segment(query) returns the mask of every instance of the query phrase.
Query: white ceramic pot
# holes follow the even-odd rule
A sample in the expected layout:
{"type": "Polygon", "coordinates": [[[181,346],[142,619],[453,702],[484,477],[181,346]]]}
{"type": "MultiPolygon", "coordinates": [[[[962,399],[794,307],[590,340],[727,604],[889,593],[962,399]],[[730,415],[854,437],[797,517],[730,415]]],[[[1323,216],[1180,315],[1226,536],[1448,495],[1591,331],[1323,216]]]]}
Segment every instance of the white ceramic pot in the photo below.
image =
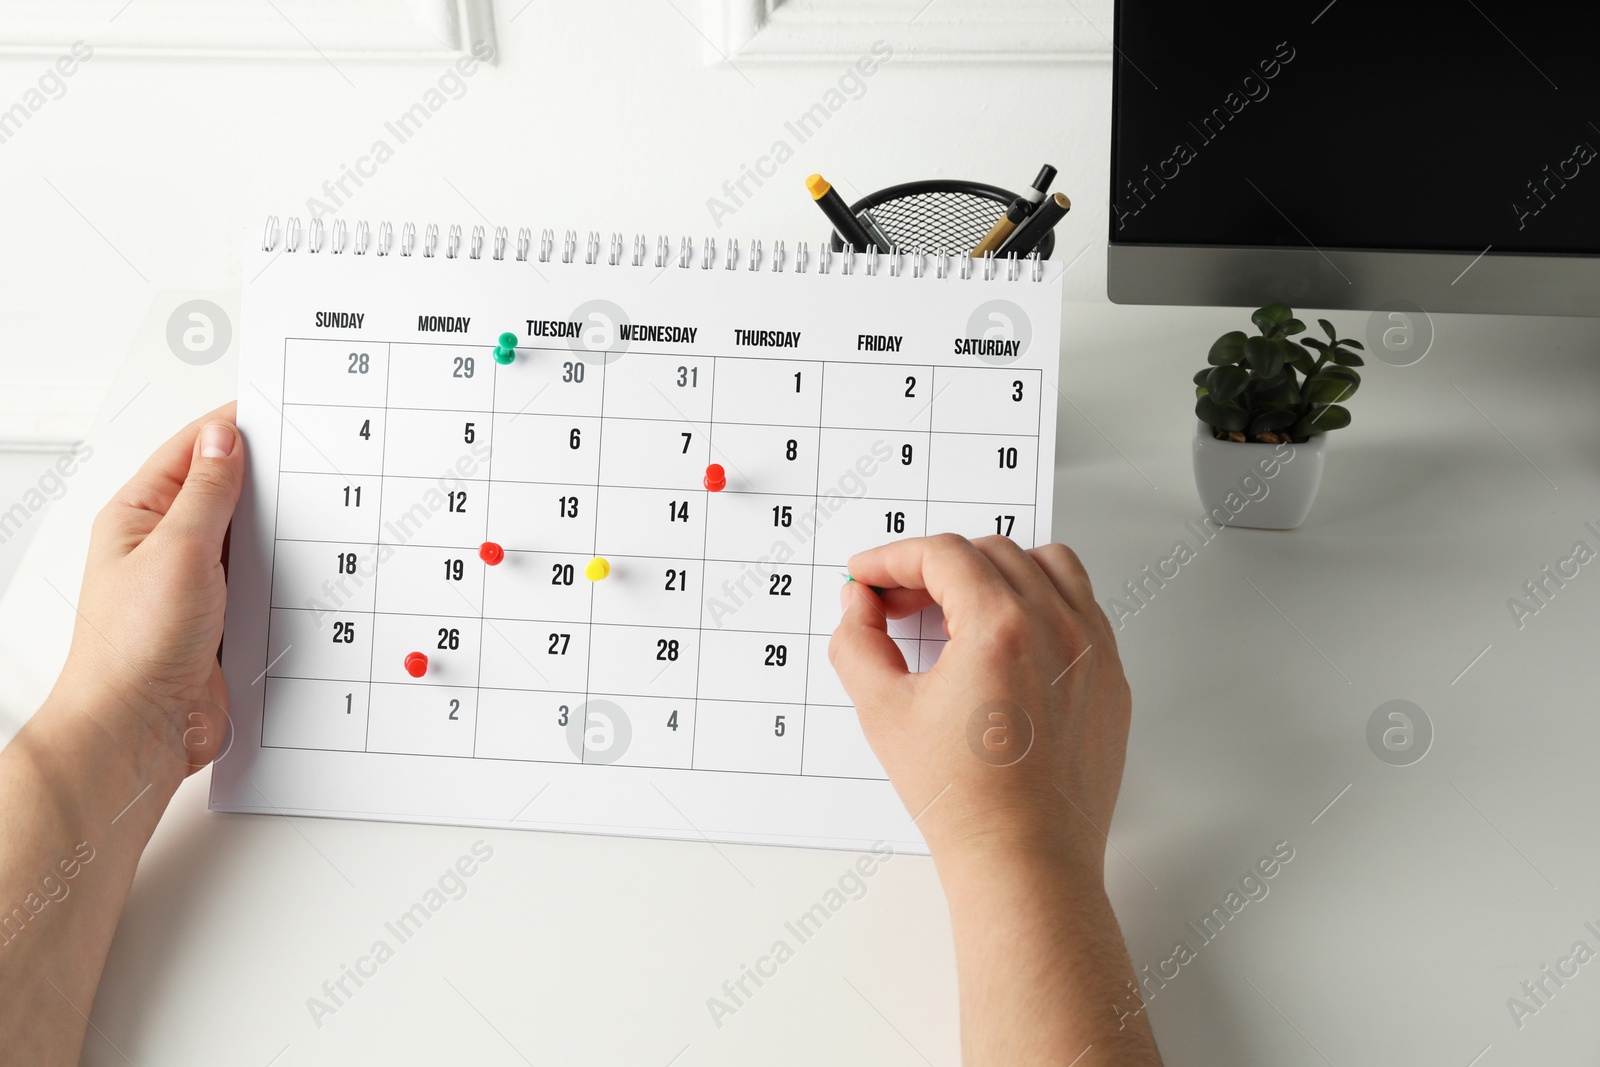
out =
{"type": "Polygon", "coordinates": [[[1193,464],[1197,490],[1208,517],[1220,525],[1265,529],[1294,529],[1302,524],[1312,508],[1322,477],[1326,434],[1316,435],[1306,442],[1281,444],[1241,443],[1215,439],[1209,426],[1197,420],[1193,444],[1193,464]]]}

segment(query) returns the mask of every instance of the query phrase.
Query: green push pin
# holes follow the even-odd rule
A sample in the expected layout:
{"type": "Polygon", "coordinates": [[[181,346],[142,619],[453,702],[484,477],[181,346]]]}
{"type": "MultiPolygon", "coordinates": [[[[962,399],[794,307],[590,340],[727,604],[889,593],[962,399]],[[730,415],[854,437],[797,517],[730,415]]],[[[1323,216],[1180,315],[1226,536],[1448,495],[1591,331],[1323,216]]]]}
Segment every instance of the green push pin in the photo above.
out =
{"type": "MultiPolygon", "coordinates": [[[[881,597],[885,594],[885,589],[875,586],[868,585],[868,588],[881,597]]],[[[853,576],[841,571],[842,576],[846,578],[846,584],[854,583],[857,581],[853,576]]]]}
{"type": "Polygon", "coordinates": [[[498,344],[493,353],[497,363],[503,365],[511,364],[514,360],[518,337],[514,333],[506,332],[499,335],[498,344]]]}

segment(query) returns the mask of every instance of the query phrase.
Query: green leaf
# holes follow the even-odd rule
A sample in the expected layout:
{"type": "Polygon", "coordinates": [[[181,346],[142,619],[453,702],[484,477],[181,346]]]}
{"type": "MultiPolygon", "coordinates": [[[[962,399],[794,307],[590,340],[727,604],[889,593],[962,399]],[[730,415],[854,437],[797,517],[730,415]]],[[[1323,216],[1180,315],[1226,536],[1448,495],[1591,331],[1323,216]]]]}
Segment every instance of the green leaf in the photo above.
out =
{"type": "Polygon", "coordinates": [[[1297,413],[1293,408],[1283,407],[1270,407],[1257,412],[1251,420],[1246,432],[1250,435],[1285,429],[1294,424],[1297,418],[1297,413]]]}
{"type": "Polygon", "coordinates": [[[1341,342],[1341,346],[1332,349],[1332,359],[1336,365],[1351,367],[1365,365],[1362,357],[1344,348],[1343,345],[1350,342],[1341,342]]]}
{"type": "Polygon", "coordinates": [[[1213,368],[1207,367],[1197,372],[1193,377],[1194,384],[1199,385],[1204,385],[1213,368]]]}
{"type": "Polygon", "coordinates": [[[1232,401],[1242,393],[1251,380],[1249,373],[1243,368],[1229,365],[1216,367],[1211,370],[1205,385],[1208,391],[1217,401],[1225,403],[1232,401]]]}
{"type": "Polygon", "coordinates": [[[1332,324],[1327,319],[1317,319],[1319,325],[1324,331],[1332,342],[1338,343],[1338,338],[1335,330],[1332,324]]]}
{"type": "Polygon", "coordinates": [[[1331,430],[1342,428],[1350,424],[1351,418],[1348,409],[1335,405],[1329,405],[1315,410],[1297,422],[1291,431],[1296,435],[1312,436],[1331,430]]]}
{"type": "Polygon", "coordinates": [[[1364,351],[1364,346],[1361,342],[1346,338],[1348,339],[1342,339],[1338,342],[1340,345],[1364,351]]]}
{"type": "Polygon", "coordinates": [[[1304,400],[1314,404],[1333,404],[1346,400],[1356,392],[1358,385],[1341,379],[1324,377],[1320,374],[1307,382],[1302,391],[1302,396],[1304,400]]]}
{"type": "Polygon", "coordinates": [[[1285,375],[1283,380],[1271,388],[1258,391],[1255,397],[1256,406],[1260,407],[1286,405],[1292,406],[1299,405],[1302,401],[1302,391],[1290,375],[1285,375]]]}
{"type": "Polygon", "coordinates": [[[1208,395],[1208,390],[1203,386],[1197,386],[1195,392],[1197,398],[1208,395]]]}
{"type": "Polygon", "coordinates": [[[1219,403],[1209,395],[1198,399],[1195,411],[1201,421],[1219,430],[1241,432],[1247,427],[1249,418],[1245,410],[1234,405],[1219,403]]]}
{"type": "Polygon", "coordinates": [[[1300,320],[1296,318],[1289,318],[1280,324],[1278,331],[1279,335],[1285,337],[1305,332],[1306,328],[1305,324],[1300,320]]]}
{"type": "Polygon", "coordinates": [[[1299,341],[1299,344],[1314,349],[1320,353],[1325,353],[1329,351],[1330,347],[1327,343],[1315,338],[1304,338],[1299,341]]]}
{"type": "Polygon", "coordinates": [[[1243,346],[1246,340],[1246,334],[1242,331],[1232,331],[1220,337],[1212,345],[1208,355],[1208,361],[1213,366],[1237,364],[1244,358],[1243,346]]]}
{"type": "Polygon", "coordinates": [[[1361,380],[1360,374],[1352,368],[1335,364],[1325,365],[1311,380],[1322,378],[1344,380],[1359,386],[1361,380]]]}
{"type": "Polygon", "coordinates": [[[1280,302],[1276,302],[1267,305],[1255,311],[1251,317],[1252,321],[1264,335],[1270,333],[1272,329],[1293,316],[1292,309],[1280,302]]]}
{"type": "Polygon", "coordinates": [[[1268,341],[1279,354],[1282,361],[1286,364],[1302,352],[1299,346],[1293,342],[1284,338],[1279,338],[1268,341]]]}
{"type": "Polygon", "coordinates": [[[1249,337],[1244,343],[1244,358],[1252,370],[1265,377],[1272,377],[1281,372],[1284,361],[1283,349],[1266,337],[1249,337]]]}
{"type": "Polygon", "coordinates": [[[1293,358],[1288,360],[1289,365],[1304,375],[1309,376],[1316,372],[1316,361],[1306,350],[1297,350],[1293,358]]]}

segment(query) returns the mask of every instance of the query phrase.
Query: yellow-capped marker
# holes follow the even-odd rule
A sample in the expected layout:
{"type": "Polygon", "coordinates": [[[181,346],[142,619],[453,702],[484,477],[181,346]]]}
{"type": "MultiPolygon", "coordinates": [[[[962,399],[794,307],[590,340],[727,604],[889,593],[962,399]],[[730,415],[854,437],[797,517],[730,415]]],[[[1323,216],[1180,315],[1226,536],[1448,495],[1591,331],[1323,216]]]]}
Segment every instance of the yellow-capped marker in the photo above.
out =
{"type": "Polygon", "coordinates": [[[599,581],[609,576],[611,569],[609,562],[604,557],[595,557],[585,566],[584,575],[591,581],[599,581]]]}
{"type": "MultiPolygon", "coordinates": [[[[813,174],[806,179],[806,187],[819,207],[832,223],[844,244],[858,251],[866,251],[876,246],[873,239],[830,183],[819,174],[813,174]]],[[[890,252],[889,248],[883,248],[879,251],[890,252]]]]}

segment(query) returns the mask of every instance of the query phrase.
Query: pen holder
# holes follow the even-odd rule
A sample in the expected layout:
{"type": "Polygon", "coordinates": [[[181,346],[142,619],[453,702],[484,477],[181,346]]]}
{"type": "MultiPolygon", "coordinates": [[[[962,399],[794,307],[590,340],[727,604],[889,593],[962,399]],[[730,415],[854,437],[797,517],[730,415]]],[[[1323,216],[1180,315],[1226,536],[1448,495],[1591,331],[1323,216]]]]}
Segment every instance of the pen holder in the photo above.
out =
{"type": "MultiPolygon", "coordinates": [[[[1019,194],[992,185],[966,180],[940,179],[903,183],[876,191],[850,205],[855,215],[867,210],[892,243],[903,251],[919,248],[928,254],[941,249],[957,256],[965,255],[982,240],[1006,208],[1019,194]]],[[[1055,246],[1055,235],[1052,231],[1036,246],[1041,259],[1049,259],[1055,246]]],[[[831,231],[830,248],[839,253],[845,246],[837,231],[831,231]]]]}

